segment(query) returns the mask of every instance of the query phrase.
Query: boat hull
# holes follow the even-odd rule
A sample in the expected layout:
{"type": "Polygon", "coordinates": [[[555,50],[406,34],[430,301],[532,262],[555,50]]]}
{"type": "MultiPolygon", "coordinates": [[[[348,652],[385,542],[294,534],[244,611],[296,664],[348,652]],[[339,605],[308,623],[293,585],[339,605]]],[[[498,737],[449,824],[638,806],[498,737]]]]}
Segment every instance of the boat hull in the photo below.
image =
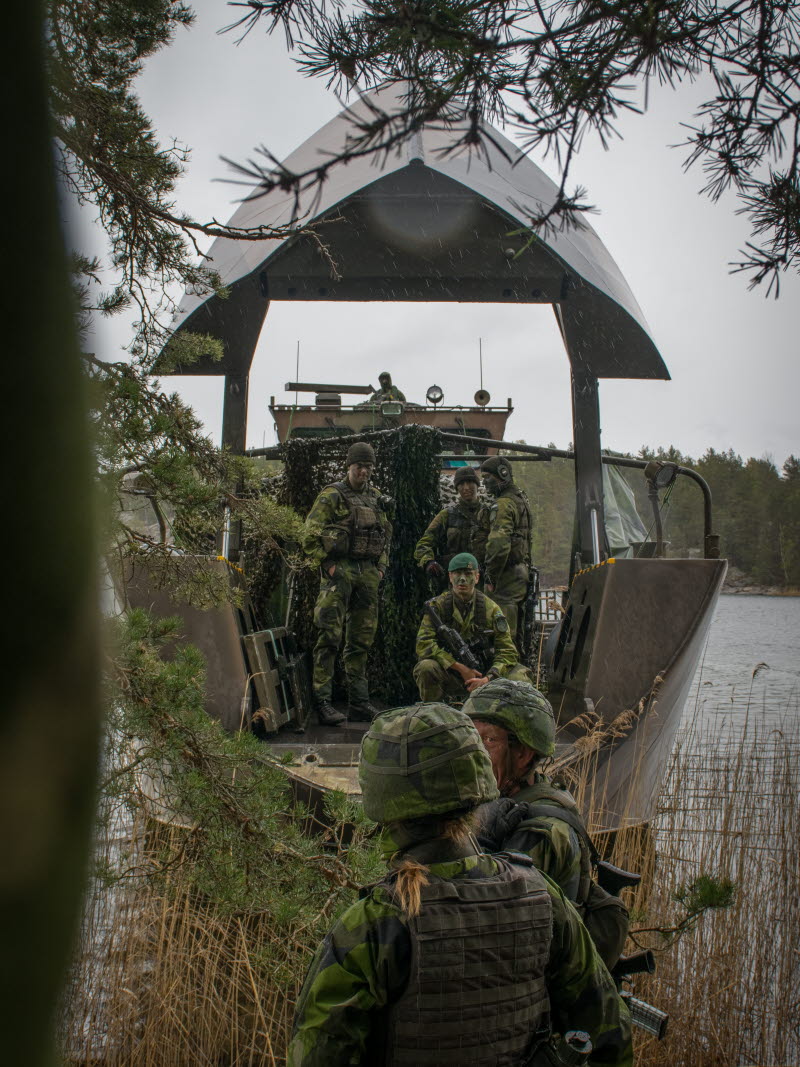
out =
{"type": "Polygon", "coordinates": [[[559,633],[553,635],[549,673],[549,696],[557,716],[560,740],[570,742],[589,762],[590,795],[583,798],[584,808],[592,811],[599,827],[609,829],[650,820],[654,813],[659,789],[728,565],[722,560],[654,559],[619,559],[579,572],[573,581],[559,633]]]}

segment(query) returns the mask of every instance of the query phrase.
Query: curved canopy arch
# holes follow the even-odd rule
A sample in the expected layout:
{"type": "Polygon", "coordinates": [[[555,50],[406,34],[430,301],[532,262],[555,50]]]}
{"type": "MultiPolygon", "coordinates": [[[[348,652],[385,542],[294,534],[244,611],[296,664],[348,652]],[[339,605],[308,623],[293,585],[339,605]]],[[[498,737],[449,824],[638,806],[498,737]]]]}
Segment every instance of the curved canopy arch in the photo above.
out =
{"type": "MultiPolygon", "coordinates": [[[[336,267],[337,278],[315,239],[304,237],[254,242],[216,239],[206,257],[231,291],[228,299],[186,293],[176,319],[176,329],[208,334],[223,341],[226,354],[219,363],[204,359],[176,373],[247,375],[270,300],[444,301],[553,304],[573,368],[594,378],[669,378],[642,313],[617,265],[589,223],[539,239],[517,256],[526,238],[510,234],[527,223],[528,213],[546,210],[556,197],[556,185],[496,129],[487,126],[486,152],[448,151],[459,136],[457,128],[425,128],[393,153],[355,159],[332,169],[322,187],[301,193],[298,216],[309,223],[323,223],[319,232],[336,267]]],[[[364,117],[371,106],[390,112],[400,103],[398,87],[377,90],[326,124],[285,160],[285,169],[299,174],[343,149],[354,117],[364,117]]],[[[290,224],[297,209],[294,195],[277,190],[242,202],[229,222],[234,228],[290,224]]]]}

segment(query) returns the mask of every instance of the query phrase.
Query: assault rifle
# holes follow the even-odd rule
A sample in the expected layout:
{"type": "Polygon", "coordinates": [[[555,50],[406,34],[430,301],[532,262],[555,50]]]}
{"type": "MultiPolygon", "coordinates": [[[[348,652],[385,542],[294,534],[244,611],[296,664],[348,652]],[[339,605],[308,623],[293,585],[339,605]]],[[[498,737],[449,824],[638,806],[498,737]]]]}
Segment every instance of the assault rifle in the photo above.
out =
{"type": "MultiPolygon", "coordinates": [[[[633,1024],[662,1040],[665,1036],[669,1019],[669,1015],[649,1003],[635,997],[630,992],[620,990],[620,994],[628,1007],[633,1024]]],[[[638,973],[654,974],[655,970],[655,959],[652,951],[648,949],[620,958],[610,972],[619,986],[621,982],[638,973]]]]}
{"type": "Polygon", "coordinates": [[[424,608],[433,624],[437,639],[444,649],[452,655],[457,662],[483,675],[486,668],[481,660],[485,654],[485,648],[474,648],[472,644],[466,641],[460,633],[454,628],[446,625],[433,607],[433,601],[427,601],[424,608]]]}
{"type": "Polygon", "coordinates": [[[530,665],[533,653],[533,640],[535,621],[535,614],[539,596],[540,576],[537,568],[530,566],[525,595],[522,605],[521,619],[518,625],[520,633],[513,636],[518,640],[519,645],[518,649],[521,661],[530,665]]]}

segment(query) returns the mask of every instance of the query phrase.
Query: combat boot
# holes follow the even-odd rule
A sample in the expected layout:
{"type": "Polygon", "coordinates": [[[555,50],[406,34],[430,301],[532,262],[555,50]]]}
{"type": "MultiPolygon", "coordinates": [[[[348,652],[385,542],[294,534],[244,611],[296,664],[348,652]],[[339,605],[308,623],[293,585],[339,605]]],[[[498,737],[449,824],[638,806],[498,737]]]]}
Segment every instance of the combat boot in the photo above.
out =
{"type": "Polygon", "coordinates": [[[338,726],[346,720],[345,714],[338,710],[329,701],[320,701],[317,706],[317,714],[320,725],[327,726],[338,726]]]}
{"type": "Polygon", "coordinates": [[[350,704],[348,718],[352,721],[356,721],[371,722],[378,713],[378,711],[368,700],[357,701],[350,704]]]}

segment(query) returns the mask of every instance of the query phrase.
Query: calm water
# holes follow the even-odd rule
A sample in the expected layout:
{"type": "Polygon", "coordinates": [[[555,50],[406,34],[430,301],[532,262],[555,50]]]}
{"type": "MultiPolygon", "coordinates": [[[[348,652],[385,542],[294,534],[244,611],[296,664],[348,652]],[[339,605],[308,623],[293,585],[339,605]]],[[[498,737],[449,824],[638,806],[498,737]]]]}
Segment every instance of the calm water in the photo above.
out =
{"type": "Polygon", "coordinates": [[[684,712],[683,726],[699,716],[705,724],[714,723],[716,729],[741,730],[745,724],[769,729],[800,718],[800,597],[722,596],[718,602],[703,655],[684,712]]]}

